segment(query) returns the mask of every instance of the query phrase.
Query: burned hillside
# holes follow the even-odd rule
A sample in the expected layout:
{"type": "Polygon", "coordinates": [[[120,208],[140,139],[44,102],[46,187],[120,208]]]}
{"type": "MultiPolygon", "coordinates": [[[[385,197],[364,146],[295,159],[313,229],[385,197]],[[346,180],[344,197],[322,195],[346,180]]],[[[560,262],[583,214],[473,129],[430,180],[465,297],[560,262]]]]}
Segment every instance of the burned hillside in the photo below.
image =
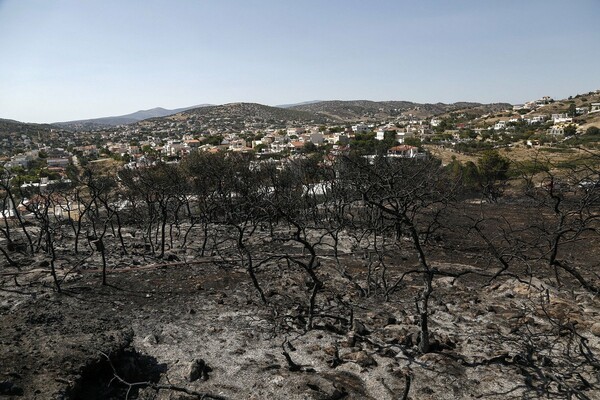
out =
{"type": "Polygon", "coordinates": [[[195,153],[177,165],[161,164],[132,170],[106,171],[80,169],[72,178],[72,184],[45,192],[23,193],[12,185],[9,171],[4,171],[1,194],[5,211],[2,222],[0,301],[0,396],[8,398],[220,399],[257,398],[324,399],[555,398],[599,399],[600,338],[598,260],[600,256],[598,160],[594,154],[569,170],[519,170],[518,175],[493,154],[473,169],[457,165],[443,166],[435,159],[410,159],[339,154],[335,157],[302,157],[279,164],[257,161],[243,156],[195,153]]]}

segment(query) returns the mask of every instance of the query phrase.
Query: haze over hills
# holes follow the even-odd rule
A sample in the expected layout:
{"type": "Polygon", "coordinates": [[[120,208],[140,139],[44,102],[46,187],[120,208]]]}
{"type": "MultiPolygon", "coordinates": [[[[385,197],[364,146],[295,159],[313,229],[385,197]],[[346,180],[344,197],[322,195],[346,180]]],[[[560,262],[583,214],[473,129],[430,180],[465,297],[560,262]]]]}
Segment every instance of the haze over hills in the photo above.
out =
{"type": "Polygon", "coordinates": [[[158,107],[146,110],[140,110],[136,112],[119,116],[113,116],[89,119],[52,123],[55,125],[70,129],[86,129],[103,126],[112,126],[129,124],[150,118],[163,117],[175,114],[186,110],[208,106],[211,104],[201,104],[192,106],[174,109],[167,109],[160,107],[158,107]]]}

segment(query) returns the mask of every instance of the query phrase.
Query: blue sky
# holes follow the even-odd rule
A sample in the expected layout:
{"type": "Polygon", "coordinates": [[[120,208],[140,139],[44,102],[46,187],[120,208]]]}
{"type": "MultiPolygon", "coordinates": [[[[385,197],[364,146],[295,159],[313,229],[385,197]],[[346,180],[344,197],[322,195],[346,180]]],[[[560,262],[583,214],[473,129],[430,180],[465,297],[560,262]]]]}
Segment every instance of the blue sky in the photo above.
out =
{"type": "Polygon", "coordinates": [[[559,98],[600,89],[600,0],[484,0],[295,0],[0,0],[0,117],[30,122],[52,122],[123,114],[154,107],[174,108],[206,103],[219,104],[244,101],[273,105],[319,99],[407,100],[421,102],[444,102],[465,101],[518,103],[548,95],[559,98]]]}

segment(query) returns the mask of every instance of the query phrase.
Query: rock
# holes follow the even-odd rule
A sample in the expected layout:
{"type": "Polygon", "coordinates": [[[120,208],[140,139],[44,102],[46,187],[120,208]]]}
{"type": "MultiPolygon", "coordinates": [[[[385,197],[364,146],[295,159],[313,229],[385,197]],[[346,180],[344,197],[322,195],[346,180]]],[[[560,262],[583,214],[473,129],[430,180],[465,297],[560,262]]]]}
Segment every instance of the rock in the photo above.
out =
{"type": "Polygon", "coordinates": [[[359,351],[347,354],[344,358],[344,361],[349,361],[354,362],[360,366],[364,368],[371,366],[375,366],[378,364],[373,357],[368,354],[364,351],[359,351]]]}
{"type": "Polygon", "coordinates": [[[368,335],[371,333],[365,326],[362,322],[358,320],[354,320],[353,328],[353,332],[359,335],[364,336],[368,335]]]}
{"type": "Polygon", "coordinates": [[[323,347],[322,350],[326,355],[333,356],[338,352],[338,350],[336,346],[332,344],[330,344],[323,347]]]}
{"type": "Polygon", "coordinates": [[[193,382],[201,378],[204,380],[208,380],[208,373],[213,370],[201,359],[196,359],[190,363],[187,367],[185,377],[189,382],[193,382]]]}
{"type": "Polygon", "coordinates": [[[327,379],[323,379],[322,377],[312,376],[307,379],[306,383],[306,387],[308,391],[309,398],[314,399],[322,399],[335,400],[342,399],[347,397],[348,393],[345,388],[337,388],[335,383],[327,379]]]}
{"type": "Polygon", "coordinates": [[[168,254],[167,254],[165,258],[167,262],[168,261],[180,261],[179,257],[174,254],[170,253],[168,254]]]}
{"type": "Polygon", "coordinates": [[[451,277],[441,277],[436,279],[432,282],[434,287],[446,288],[451,287],[453,286],[456,279],[457,278],[451,277]]]}
{"type": "Polygon", "coordinates": [[[341,346],[347,348],[354,347],[356,344],[356,336],[353,334],[355,333],[349,333],[345,340],[344,339],[341,343],[341,346]]]}
{"type": "Polygon", "coordinates": [[[156,336],[157,335],[151,334],[142,339],[144,344],[153,346],[158,344],[158,340],[156,336]]]}
{"type": "Polygon", "coordinates": [[[138,393],[137,399],[140,400],[155,400],[157,395],[155,390],[149,387],[140,390],[138,393]]]}
{"type": "Polygon", "coordinates": [[[376,328],[382,328],[388,325],[397,323],[397,320],[395,316],[389,312],[383,311],[378,311],[376,312],[371,312],[367,313],[367,318],[370,326],[376,328]]]}
{"type": "Polygon", "coordinates": [[[590,329],[591,333],[595,335],[596,336],[600,337],[600,322],[597,322],[592,325],[590,329]]]}
{"type": "Polygon", "coordinates": [[[407,331],[407,330],[404,326],[400,325],[389,325],[379,332],[377,332],[382,334],[384,338],[391,339],[389,338],[394,338],[398,339],[400,337],[405,335],[407,331]]]}
{"type": "Polygon", "coordinates": [[[3,381],[1,382],[0,383],[0,395],[18,396],[22,396],[23,394],[23,389],[12,382],[10,381],[3,381]]]}

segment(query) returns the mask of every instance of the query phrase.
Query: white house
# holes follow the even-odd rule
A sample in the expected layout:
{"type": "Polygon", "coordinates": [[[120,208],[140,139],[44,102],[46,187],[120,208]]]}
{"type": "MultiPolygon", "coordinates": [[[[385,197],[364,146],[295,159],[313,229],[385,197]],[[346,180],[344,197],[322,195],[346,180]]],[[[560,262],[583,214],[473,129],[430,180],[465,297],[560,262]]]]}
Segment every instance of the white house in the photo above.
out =
{"type": "Polygon", "coordinates": [[[544,115],[540,115],[538,116],[533,116],[532,118],[528,119],[527,120],[529,124],[537,124],[542,123],[546,120],[546,116],[544,115]]]}
{"type": "Polygon", "coordinates": [[[409,158],[413,158],[417,157],[418,153],[418,148],[413,146],[405,145],[398,145],[400,146],[395,146],[389,149],[387,153],[388,157],[409,158]]]}
{"type": "Polygon", "coordinates": [[[295,128],[288,128],[286,132],[287,132],[287,135],[300,135],[306,132],[305,128],[293,127],[295,128]]]}
{"type": "Polygon", "coordinates": [[[507,123],[507,121],[498,121],[494,126],[494,130],[499,130],[506,129],[507,123]]]}
{"type": "Polygon", "coordinates": [[[165,145],[162,150],[165,155],[168,156],[175,156],[179,154],[186,146],[185,145],[182,141],[178,140],[169,140],[165,145]]]}
{"type": "Polygon", "coordinates": [[[239,151],[246,148],[246,142],[242,139],[237,139],[229,142],[229,146],[228,149],[234,151],[239,151]]]}
{"type": "Polygon", "coordinates": [[[568,115],[564,113],[560,114],[552,114],[552,119],[554,123],[555,124],[564,123],[568,123],[572,122],[572,118],[570,117],[568,117],[568,115]]]}
{"type": "Polygon", "coordinates": [[[369,129],[367,125],[363,124],[357,124],[352,126],[352,131],[356,133],[360,133],[367,132],[369,129]]]}
{"type": "Polygon", "coordinates": [[[405,131],[398,130],[395,137],[398,143],[403,144],[404,144],[406,138],[412,138],[415,136],[413,132],[407,130],[405,131]]]}

